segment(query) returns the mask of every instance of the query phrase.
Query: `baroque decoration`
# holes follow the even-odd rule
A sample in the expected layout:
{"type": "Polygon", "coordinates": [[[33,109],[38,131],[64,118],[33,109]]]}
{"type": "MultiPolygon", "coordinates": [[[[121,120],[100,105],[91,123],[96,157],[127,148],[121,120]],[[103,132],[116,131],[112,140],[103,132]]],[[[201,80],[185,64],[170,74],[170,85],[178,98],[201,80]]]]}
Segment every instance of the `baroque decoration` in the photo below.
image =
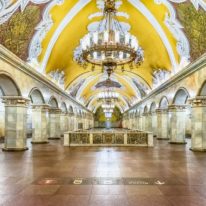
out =
{"type": "Polygon", "coordinates": [[[117,20],[116,15],[117,12],[115,0],[107,0],[104,4],[103,17],[98,26],[96,30],[87,34],[80,41],[80,46],[77,47],[74,52],[74,59],[77,63],[85,68],[90,64],[93,71],[96,66],[101,66],[103,71],[107,71],[109,77],[119,65],[120,66],[123,72],[124,70],[124,66],[130,64],[131,69],[134,65],[139,66],[143,61],[143,51],[141,47],[139,47],[138,42],[135,36],[131,35],[129,32],[125,31],[120,22],[117,20]]]}

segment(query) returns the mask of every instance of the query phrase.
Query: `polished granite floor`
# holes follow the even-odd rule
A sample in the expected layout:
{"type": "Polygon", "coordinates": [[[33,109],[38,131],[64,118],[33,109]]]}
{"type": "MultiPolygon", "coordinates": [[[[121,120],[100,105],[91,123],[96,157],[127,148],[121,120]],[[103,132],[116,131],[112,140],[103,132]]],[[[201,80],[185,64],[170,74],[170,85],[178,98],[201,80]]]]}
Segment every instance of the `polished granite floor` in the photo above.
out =
{"type": "Polygon", "coordinates": [[[89,205],[96,206],[179,206],[206,206],[206,153],[195,153],[189,150],[189,143],[186,145],[171,145],[164,141],[157,141],[154,148],[125,148],[121,147],[117,148],[73,148],[63,147],[60,141],[56,140],[44,145],[30,145],[29,151],[16,153],[0,152],[0,205],[11,206],[85,206],[89,205]],[[141,184],[141,181],[134,185],[130,182],[114,182],[118,179],[123,180],[145,180],[148,184],[141,184]],[[72,181],[78,178],[85,180],[90,180],[83,184],[79,181],[72,185],[72,181]],[[103,180],[96,183],[92,180],[96,179],[103,180]]]}

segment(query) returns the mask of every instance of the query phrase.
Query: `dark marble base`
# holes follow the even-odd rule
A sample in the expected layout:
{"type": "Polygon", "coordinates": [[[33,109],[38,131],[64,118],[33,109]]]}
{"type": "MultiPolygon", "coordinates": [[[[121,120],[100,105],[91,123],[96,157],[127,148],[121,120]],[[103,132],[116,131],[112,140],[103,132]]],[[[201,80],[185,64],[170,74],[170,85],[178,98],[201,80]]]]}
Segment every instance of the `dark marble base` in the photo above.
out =
{"type": "Polygon", "coordinates": [[[60,137],[51,137],[53,138],[50,137],[47,139],[52,140],[60,140],[62,138],[60,137]]]}
{"type": "Polygon", "coordinates": [[[191,151],[198,152],[206,152],[206,149],[200,149],[190,148],[191,151]]]}
{"type": "Polygon", "coordinates": [[[31,144],[48,144],[50,142],[48,141],[36,142],[31,141],[31,144]]]}
{"type": "Polygon", "coordinates": [[[160,140],[169,140],[169,138],[160,138],[158,137],[155,139],[160,140]]]}
{"type": "Polygon", "coordinates": [[[20,152],[28,150],[28,147],[24,147],[26,148],[2,148],[2,151],[9,152],[20,152]]]}
{"type": "Polygon", "coordinates": [[[168,142],[171,144],[187,144],[187,142],[168,142]]]}

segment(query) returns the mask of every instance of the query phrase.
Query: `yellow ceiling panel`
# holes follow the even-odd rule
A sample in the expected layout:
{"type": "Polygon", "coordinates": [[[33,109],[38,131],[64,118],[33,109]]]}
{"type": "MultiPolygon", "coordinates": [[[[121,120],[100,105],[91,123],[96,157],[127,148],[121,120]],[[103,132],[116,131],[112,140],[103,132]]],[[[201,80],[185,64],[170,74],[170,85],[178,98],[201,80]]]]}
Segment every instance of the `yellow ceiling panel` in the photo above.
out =
{"type": "MultiPolygon", "coordinates": [[[[96,5],[96,0],[93,0],[75,16],[62,32],[55,44],[48,61],[46,68],[47,73],[57,69],[65,71],[65,86],[67,87],[77,80],[83,74],[84,79],[86,73],[90,74],[91,69],[83,70],[77,63],[73,61],[73,53],[75,49],[79,44],[80,39],[88,32],[87,27],[90,22],[101,20],[100,16],[89,21],[88,16],[99,11],[96,5]]],[[[123,3],[118,11],[129,13],[129,19],[122,17],[118,17],[119,20],[131,24],[131,32],[138,40],[140,45],[144,51],[144,63],[138,68],[133,69],[131,72],[141,77],[150,85],[152,84],[152,74],[155,69],[164,69],[171,70],[171,62],[166,48],[156,30],[142,13],[140,12],[131,4],[127,0],[123,0],[123,3]]],[[[153,0],[143,0],[141,1],[154,16],[161,26],[165,33],[170,43],[177,62],[180,60],[176,50],[176,41],[164,23],[166,13],[168,13],[167,8],[163,5],[155,4],[153,0]]],[[[62,20],[71,9],[79,0],[75,0],[73,1],[66,1],[63,5],[54,7],[51,12],[52,17],[55,23],[54,24],[46,36],[43,42],[43,50],[39,58],[40,62],[43,60],[47,47],[52,36],[62,20]]],[[[126,95],[131,98],[137,95],[131,85],[122,78],[117,77],[118,81],[126,88],[126,94],[122,90],[122,94],[126,95]]],[[[94,92],[91,92],[91,88],[100,80],[96,78],[87,85],[83,90],[82,95],[85,99],[89,99],[94,92]]],[[[117,73],[120,75],[128,75],[128,73],[117,73]]],[[[100,68],[94,75],[102,71],[100,68]]]]}

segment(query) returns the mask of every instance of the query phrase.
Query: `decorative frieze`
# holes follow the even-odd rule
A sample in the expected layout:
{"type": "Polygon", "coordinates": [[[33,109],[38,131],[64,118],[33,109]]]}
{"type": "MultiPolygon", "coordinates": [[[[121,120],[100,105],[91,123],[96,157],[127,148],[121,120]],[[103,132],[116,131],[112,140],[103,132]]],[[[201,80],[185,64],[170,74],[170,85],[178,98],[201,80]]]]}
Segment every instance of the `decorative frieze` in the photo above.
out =
{"type": "Polygon", "coordinates": [[[189,101],[193,108],[194,107],[201,107],[199,106],[205,107],[206,105],[206,96],[197,96],[194,98],[189,100],[189,101]]]}

